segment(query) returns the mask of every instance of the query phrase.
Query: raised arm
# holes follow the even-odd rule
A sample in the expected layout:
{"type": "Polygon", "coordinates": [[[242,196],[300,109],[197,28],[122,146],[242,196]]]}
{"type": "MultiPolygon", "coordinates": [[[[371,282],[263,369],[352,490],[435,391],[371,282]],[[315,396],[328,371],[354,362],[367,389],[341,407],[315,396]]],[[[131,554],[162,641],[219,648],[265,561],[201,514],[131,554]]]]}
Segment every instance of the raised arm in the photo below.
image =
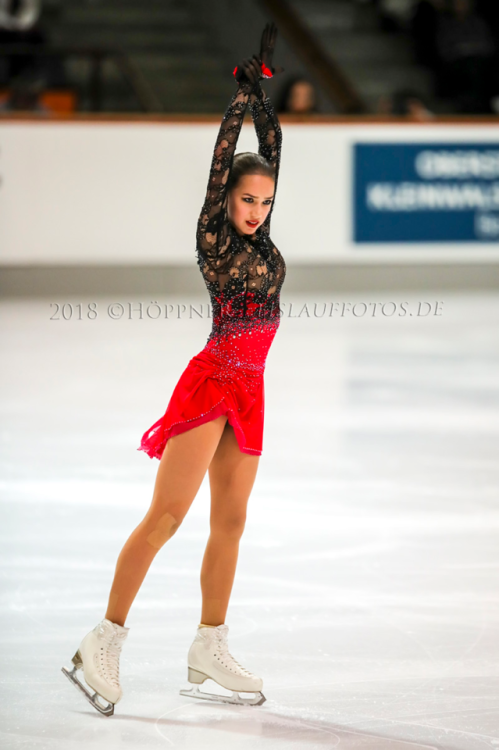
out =
{"type": "Polygon", "coordinates": [[[222,267],[224,261],[230,253],[230,238],[227,231],[226,211],[227,183],[232,165],[232,161],[248,104],[251,91],[255,84],[248,82],[240,82],[224,114],[215,145],[211,166],[206,196],[198,221],[196,238],[198,251],[203,259],[216,268],[222,267]]]}
{"type": "Polygon", "coordinates": [[[259,154],[275,165],[275,167],[278,171],[280,161],[282,134],[280,124],[271,102],[261,87],[259,82],[256,83],[250,96],[250,109],[258,140],[259,148],[259,154]]]}
{"type": "Polygon", "coordinates": [[[272,203],[271,208],[262,226],[268,230],[270,225],[270,219],[275,200],[280,163],[282,139],[282,133],[279,121],[272,104],[272,103],[257,81],[250,95],[250,109],[258,140],[259,148],[259,154],[265,158],[274,165],[275,171],[275,178],[274,199],[272,203]]]}

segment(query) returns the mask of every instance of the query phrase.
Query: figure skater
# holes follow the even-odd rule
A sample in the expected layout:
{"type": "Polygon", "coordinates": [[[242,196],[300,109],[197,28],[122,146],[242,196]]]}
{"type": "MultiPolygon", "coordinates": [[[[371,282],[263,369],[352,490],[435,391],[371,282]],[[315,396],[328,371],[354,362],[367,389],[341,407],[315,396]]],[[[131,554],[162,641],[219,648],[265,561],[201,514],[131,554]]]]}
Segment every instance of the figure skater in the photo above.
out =
{"type": "Polygon", "coordinates": [[[283,70],[271,65],[278,30],[273,23],[266,25],[261,38],[260,55],[245,60],[233,70],[238,85],[224,115],[215,144],[206,196],[197,224],[196,256],[213,305],[213,326],[204,349],[191,359],[174,389],[165,414],[143,435],[139,449],[160,460],[151,506],[119,554],[105,618],[85,636],[72,660],[74,668],[62,669],[98,711],[110,716],[122,695],[119,677],[119,657],[130,628],[124,626],[127,614],[156,554],[180,527],[208,470],[211,495],[210,534],[201,569],[202,611],[196,635],[188,653],[188,681],[194,686],[180,694],[211,700],[253,705],[264,703],[263,680],[240,665],[229,652],[226,614],[235,574],[240,539],[245,525],[247,504],[254,483],[262,449],[264,414],[264,372],[267,355],[280,323],[280,292],[286,272],[285,261],[270,238],[270,223],[280,163],[281,129],[271,102],[262,89],[259,81],[283,70]],[[248,103],[258,139],[259,152],[234,153],[248,103]],[[229,698],[199,691],[199,685],[209,678],[233,693],[229,698]],[[91,693],[75,675],[80,668],[91,693]],[[243,699],[238,692],[257,694],[243,699]]]}

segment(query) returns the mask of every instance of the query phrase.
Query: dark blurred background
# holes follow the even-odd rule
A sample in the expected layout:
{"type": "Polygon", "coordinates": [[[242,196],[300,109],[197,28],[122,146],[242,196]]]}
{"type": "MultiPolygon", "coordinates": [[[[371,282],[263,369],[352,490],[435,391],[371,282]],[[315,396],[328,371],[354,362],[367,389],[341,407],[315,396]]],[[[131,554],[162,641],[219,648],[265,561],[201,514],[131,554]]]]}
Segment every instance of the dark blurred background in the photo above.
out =
{"type": "Polygon", "coordinates": [[[275,59],[286,71],[267,84],[280,112],[294,112],[301,115],[330,114],[396,115],[423,120],[442,114],[499,115],[499,2],[495,0],[237,0],[11,0],[0,0],[0,107],[1,111],[80,112],[220,113],[227,104],[228,81],[239,59],[258,51],[260,32],[267,20],[274,20],[280,30],[275,59]]]}

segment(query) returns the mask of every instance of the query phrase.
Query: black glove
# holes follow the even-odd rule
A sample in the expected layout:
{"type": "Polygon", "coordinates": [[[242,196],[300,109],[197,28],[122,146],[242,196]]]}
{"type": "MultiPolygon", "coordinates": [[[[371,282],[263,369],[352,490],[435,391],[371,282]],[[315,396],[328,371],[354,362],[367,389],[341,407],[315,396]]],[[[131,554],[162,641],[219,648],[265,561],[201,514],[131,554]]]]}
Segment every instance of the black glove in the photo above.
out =
{"type": "Polygon", "coordinates": [[[277,34],[277,28],[274,22],[270,23],[267,23],[262,33],[260,49],[260,61],[262,64],[263,77],[271,77],[285,70],[280,66],[273,67],[272,64],[277,34]]]}
{"type": "Polygon", "coordinates": [[[273,67],[272,62],[277,34],[277,28],[274,23],[267,23],[262,33],[260,49],[260,56],[254,55],[249,59],[245,59],[234,69],[233,74],[238,82],[248,82],[255,83],[260,79],[265,78],[269,78],[284,71],[284,68],[280,66],[273,67]]]}
{"type": "Polygon", "coordinates": [[[240,83],[245,82],[256,83],[259,79],[263,77],[262,74],[261,65],[259,59],[255,54],[253,58],[245,59],[234,69],[233,73],[236,79],[240,83]]]}

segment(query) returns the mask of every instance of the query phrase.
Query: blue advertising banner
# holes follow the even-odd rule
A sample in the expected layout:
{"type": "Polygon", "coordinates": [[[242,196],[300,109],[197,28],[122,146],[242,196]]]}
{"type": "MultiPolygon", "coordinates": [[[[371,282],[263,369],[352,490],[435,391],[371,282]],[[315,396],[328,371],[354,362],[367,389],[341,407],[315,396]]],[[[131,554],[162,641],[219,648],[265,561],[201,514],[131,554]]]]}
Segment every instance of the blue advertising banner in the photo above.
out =
{"type": "Polygon", "coordinates": [[[353,238],[355,243],[422,242],[499,242],[499,143],[478,144],[474,143],[371,143],[354,144],[353,215],[353,238]]]}

